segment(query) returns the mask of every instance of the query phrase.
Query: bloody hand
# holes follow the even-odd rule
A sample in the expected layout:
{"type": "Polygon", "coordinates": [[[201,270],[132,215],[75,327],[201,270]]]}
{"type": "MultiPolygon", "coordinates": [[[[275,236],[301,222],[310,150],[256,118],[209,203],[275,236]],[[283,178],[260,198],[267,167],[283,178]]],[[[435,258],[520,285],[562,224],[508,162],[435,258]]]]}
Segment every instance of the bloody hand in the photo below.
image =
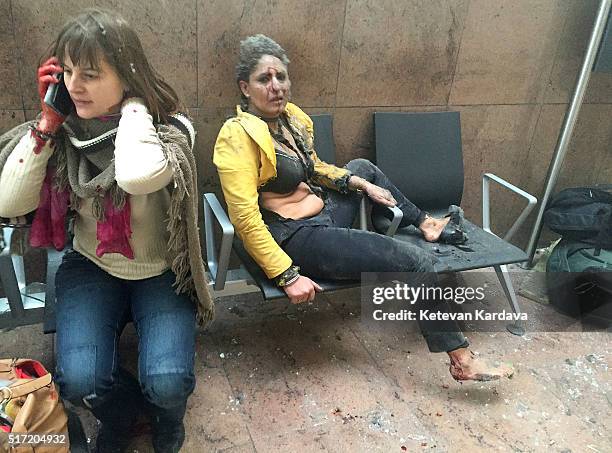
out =
{"type": "Polygon", "coordinates": [[[56,74],[63,72],[62,68],[57,57],[52,57],[39,67],[37,72],[38,82],[38,91],[41,102],[42,116],[37,129],[44,134],[53,135],[59,128],[66,118],[46,104],[45,105],[44,99],[50,83],[59,83],[56,74]]]}

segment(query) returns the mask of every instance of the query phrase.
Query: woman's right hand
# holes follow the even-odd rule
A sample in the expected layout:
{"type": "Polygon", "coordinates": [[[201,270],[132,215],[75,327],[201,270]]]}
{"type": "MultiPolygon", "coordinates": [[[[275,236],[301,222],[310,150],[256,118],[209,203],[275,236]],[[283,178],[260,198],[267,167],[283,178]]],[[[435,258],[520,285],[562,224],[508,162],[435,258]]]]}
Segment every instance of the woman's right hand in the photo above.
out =
{"type": "Polygon", "coordinates": [[[50,58],[38,68],[37,74],[38,86],[38,92],[41,102],[42,115],[38,128],[40,131],[48,134],[54,134],[65,120],[64,116],[60,114],[45,103],[44,99],[48,88],[51,83],[60,83],[56,74],[64,72],[56,56],[50,58]]]}
{"type": "Polygon", "coordinates": [[[297,280],[289,285],[282,287],[293,305],[314,300],[316,292],[322,292],[323,288],[308,277],[300,275],[297,280]]]}

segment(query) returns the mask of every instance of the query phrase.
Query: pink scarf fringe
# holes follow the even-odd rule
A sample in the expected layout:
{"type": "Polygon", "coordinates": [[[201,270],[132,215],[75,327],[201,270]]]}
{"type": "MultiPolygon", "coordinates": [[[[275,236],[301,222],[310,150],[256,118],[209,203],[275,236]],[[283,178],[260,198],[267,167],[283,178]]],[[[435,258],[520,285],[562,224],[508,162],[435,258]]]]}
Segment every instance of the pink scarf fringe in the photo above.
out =
{"type": "Polygon", "coordinates": [[[97,238],[99,241],[96,251],[96,256],[101,257],[106,253],[119,253],[130,259],[134,259],[134,253],[130,246],[129,242],[132,232],[130,224],[131,210],[130,208],[129,197],[126,197],[125,203],[122,209],[117,209],[113,204],[108,192],[104,199],[105,215],[105,222],[97,222],[97,238]]]}
{"type": "MultiPolygon", "coordinates": [[[[66,220],[70,199],[70,190],[59,191],[53,188],[54,170],[49,168],[41,189],[39,206],[35,214],[30,233],[30,245],[34,247],[48,247],[52,246],[59,251],[65,247],[66,239],[66,220]]],[[[125,203],[122,209],[117,209],[113,204],[109,193],[107,193],[104,200],[105,220],[97,223],[97,238],[99,243],[96,249],[96,256],[101,257],[106,253],[119,253],[130,259],[135,258],[129,242],[132,232],[130,224],[131,212],[130,208],[129,197],[126,197],[125,203]]]]}
{"type": "Polygon", "coordinates": [[[70,195],[68,189],[60,192],[52,188],[53,182],[54,171],[48,171],[45,177],[40,194],[40,202],[33,221],[30,233],[30,244],[34,247],[48,247],[53,246],[58,251],[64,248],[66,240],[66,231],[65,220],[68,209],[70,195]]]}

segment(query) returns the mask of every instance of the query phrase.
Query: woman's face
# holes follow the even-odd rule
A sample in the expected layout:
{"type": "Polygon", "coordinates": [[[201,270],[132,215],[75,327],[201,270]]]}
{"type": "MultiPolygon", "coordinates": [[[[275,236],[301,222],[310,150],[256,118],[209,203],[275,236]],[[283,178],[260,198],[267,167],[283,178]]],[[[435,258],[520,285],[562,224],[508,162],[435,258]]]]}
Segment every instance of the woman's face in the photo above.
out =
{"type": "Polygon", "coordinates": [[[126,88],[115,69],[109,65],[105,58],[100,58],[98,69],[87,67],[75,66],[70,59],[67,52],[63,63],[64,71],[64,81],[71,98],[75,105],[77,115],[85,120],[119,112],[126,88]]]}
{"type": "Polygon", "coordinates": [[[283,112],[287,103],[289,97],[291,84],[286,67],[281,60],[276,57],[269,55],[264,55],[260,59],[257,65],[249,76],[249,81],[240,81],[240,87],[244,95],[248,97],[249,101],[249,111],[255,114],[266,117],[277,117],[283,112]]]}

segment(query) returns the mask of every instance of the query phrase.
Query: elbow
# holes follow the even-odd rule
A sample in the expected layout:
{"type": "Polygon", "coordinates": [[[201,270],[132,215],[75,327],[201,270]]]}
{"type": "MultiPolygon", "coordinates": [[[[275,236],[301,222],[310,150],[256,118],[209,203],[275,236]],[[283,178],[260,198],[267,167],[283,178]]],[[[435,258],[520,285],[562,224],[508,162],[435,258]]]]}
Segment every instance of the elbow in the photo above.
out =
{"type": "Polygon", "coordinates": [[[241,239],[246,242],[250,242],[251,240],[258,241],[262,233],[267,230],[265,224],[255,216],[251,215],[252,216],[242,216],[231,218],[233,216],[230,216],[231,220],[236,232],[241,239]]]}
{"type": "Polygon", "coordinates": [[[23,216],[32,212],[37,209],[40,202],[40,196],[38,193],[22,194],[13,193],[7,190],[0,190],[0,217],[7,218],[13,218],[23,216]]]}
{"type": "Polygon", "coordinates": [[[149,180],[140,180],[128,179],[124,180],[116,177],[116,180],[118,187],[128,194],[133,195],[144,195],[155,192],[159,190],[165,186],[156,184],[155,185],[155,181],[149,180]]]}
{"type": "Polygon", "coordinates": [[[0,217],[9,219],[18,217],[23,216],[30,213],[35,210],[37,206],[32,207],[30,206],[26,206],[22,204],[4,203],[0,200],[0,217]]]}
{"type": "Polygon", "coordinates": [[[127,193],[131,195],[144,195],[155,192],[167,186],[171,182],[173,174],[171,169],[168,165],[164,170],[152,175],[142,175],[138,177],[123,175],[117,171],[115,178],[118,186],[127,193]]]}
{"type": "Polygon", "coordinates": [[[116,177],[116,180],[118,187],[128,194],[133,195],[142,195],[150,193],[142,184],[137,181],[129,180],[124,180],[116,177]]]}

